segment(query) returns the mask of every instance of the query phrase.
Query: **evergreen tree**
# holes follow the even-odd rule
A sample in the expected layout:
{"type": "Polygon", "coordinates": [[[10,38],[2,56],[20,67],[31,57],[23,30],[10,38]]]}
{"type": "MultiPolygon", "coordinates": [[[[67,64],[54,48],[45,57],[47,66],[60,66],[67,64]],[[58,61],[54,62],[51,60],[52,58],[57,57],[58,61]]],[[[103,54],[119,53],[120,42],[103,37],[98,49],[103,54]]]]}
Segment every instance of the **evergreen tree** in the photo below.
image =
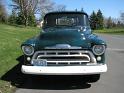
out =
{"type": "Polygon", "coordinates": [[[118,27],[120,28],[122,25],[120,21],[118,21],[117,24],[118,27]]]}
{"type": "MultiPolygon", "coordinates": [[[[26,23],[27,26],[36,26],[36,23],[35,16],[32,12],[32,14],[30,13],[27,17],[27,22],[29,23],[26,23]]],[[[18,17],[16,19],[16,23],[19,25],[25,25],[25,20],[24,19],[23,21],[24,17],[21,13],[20,11],[18,14],[18,17]]]]}
{"type": "Polygon", "coordinates": [[[99,9],[96,15],[97,17],[97,29],[103,29],[104,22],[104,18],[100,9],[99,9]]]}
{"type": "Polygon", "coordinates": [[[95,12],[93,11],[90,17],[90,25],[92,29],[96,29],[97,27],[97,17],[95,12]]]}
{"type": "Polygon", "coordinates": [[[36,26],[36,23],[35,16],[36,15],[32,14],[30,16],[29,14],[28,21],[28,25],[31,26],[36,26]]]}
{"type": "Polygon", "coordinates": [[[13,25],[17,24],[16,23],[17,16],[15,10],[12,10],[12,14],[9,16],[8,20],[9,24],[13,25]]]}
{"type": "Polygon", "coordinates": [[[75,9],[76,12],[79,10],[75,9]]]}
{"type": "Polygon", "coordinates": [[[93,11],[90,17],[90,24],[92,29],[103,29],[104,25],[104,18],[102,14],[101,10],[97,10],[99,11],[96,13],[93,11]]]}
{"type": "Polygon", "coordinates": [[[81,12],[84,12],[84,10],[85,9],[81,8],[81,12]]]}
{"type": "Polygon", "coordinates": [[[25,25],[25,22],[23,14],[20,13],[22,12],[19,12],[17,17],[16,22],[18,25],[25,25]]]}

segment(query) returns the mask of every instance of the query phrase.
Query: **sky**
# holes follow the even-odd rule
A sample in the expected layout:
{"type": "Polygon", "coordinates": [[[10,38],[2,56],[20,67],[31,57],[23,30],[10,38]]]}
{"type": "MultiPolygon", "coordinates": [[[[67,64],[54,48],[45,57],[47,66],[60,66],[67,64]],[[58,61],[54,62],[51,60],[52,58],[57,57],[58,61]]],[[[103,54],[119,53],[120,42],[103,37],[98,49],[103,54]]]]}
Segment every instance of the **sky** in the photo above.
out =
{"type": "Polygon", "coordinates": [[[60,4],[66,5],[66,9],[69,10],[74,10],[76,9],[81,10],[82,7],[86,13],[87,12],[89,15],[93,12],[93,9],[96,13],[98,10],[99,9],[100,9],[105,17],[109,17],[110,16],[116,18],[118,18],[120,16],[120,12],[124,12],[124,0],[54,0],[55,3],[60,4]]]}
{"type": "MultiPolygon", "coordinates": [[[[107,17],[111,16],[113,18],[118,18],[120,17],[120,13],[123,12],[124,12],[124,0],[51,0],[57,4],[58,4],[62,5],[61,4],[66,6],[66,10],[71,11],[72,9],[72,11],[76,9],[80,11],[82,7],[84,10],[84,11],[90,15],[93,11],[93,9],[96,13],[98,10],[99,9],[100,9],[105,17],[107,17]]],[[[11,0],[5,0],[5,4],[7,8],[7,9],[10,13],[11,9],[9,6],[11,4],[11,0]]]]}

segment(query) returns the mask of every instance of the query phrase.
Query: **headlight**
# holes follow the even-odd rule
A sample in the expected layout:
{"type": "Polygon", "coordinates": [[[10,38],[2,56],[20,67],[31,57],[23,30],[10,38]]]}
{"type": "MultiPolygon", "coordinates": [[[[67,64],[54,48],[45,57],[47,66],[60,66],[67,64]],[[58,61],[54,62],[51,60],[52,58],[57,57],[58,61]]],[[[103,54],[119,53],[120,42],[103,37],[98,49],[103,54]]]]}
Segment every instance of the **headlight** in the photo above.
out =
{"type": "Polygon", "coordinates": [[[33,54],[34,52],[34,48],[31,46],[22,46],[22,51],[23,49],[24,54],[29,56],[33,54]]]}
{"type": "Polygon", "coordinates": [[[102,55],[105,51],[105,46],[103,45],[94,45],[93,48],[93,53],[96,55],[102,55]]]}

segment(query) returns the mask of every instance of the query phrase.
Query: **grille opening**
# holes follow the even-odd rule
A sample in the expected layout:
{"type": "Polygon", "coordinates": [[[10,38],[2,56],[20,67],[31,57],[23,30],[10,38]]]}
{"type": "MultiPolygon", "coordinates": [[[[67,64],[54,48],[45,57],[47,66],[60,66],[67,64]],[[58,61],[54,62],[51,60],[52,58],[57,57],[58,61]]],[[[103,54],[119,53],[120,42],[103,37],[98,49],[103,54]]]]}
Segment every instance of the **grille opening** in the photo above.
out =
{"type": "Polygon", "coordinates": [[[70,61],[68,60],[72,61],[76,61],[81,60],[88,61],[90,60],[86,57],[70,57],[67,56],[63,57],[38,57],[38,59],[46,59],[48,61],[66,61],[64,60],[70,61]]]}
{"type": "Polygon", "coordinates": [[[56,55],[56,53],[54,52],[48,52],[45,54],[50,55],[56,55]]]}
{"type": "Polygon", "coordinates": [[[62,52],[58,53],[58,55],[68,55],[68,53],[66,52],[62,52]]]}
{"type": "Polygon", "coordinates": [[[82,65],[87,64],[85,62],[81,62],[82,65]]]}
{"type": "Polygon", "coordinates": [[[64,64],[62,65],[69,64],[66,62],[62,62],[57,64],[62,64],[60,65],[64,64]]]}
{"type": "Polygon", "coordinates": [[[53,62],[51,63],[52,62],[47,62],[48,65],[55,65],[56,63],[57,62],[53,62]]]}
{"type": "Polygon", "coordinates": [[[43,52],[38,54],[37,53],[37,57],[39,55],[45,55],[45,53],[43,52]]]}
{"type": "Polygon", "coordinates": [[[79,62],[70,62],[71,65],[81,64],[79,62]]]}
{"type": "Polygon", "coordinates": [[[70,52],[70,55],[76,55],[77,54],[78,56],[79,52],[70,52]]]}

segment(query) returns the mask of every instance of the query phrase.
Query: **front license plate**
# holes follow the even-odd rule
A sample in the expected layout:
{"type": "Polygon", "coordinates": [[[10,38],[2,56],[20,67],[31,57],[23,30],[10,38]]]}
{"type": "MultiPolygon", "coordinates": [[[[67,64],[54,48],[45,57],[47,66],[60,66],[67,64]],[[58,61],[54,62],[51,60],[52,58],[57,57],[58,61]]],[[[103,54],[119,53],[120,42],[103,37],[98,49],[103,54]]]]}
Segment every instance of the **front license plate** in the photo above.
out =
{"type": "Polygon", "coordinates": [[[47,66],[47,60],[43,59],[39,60],[33,60],[32,65],[37,66],[47,66]]]}

